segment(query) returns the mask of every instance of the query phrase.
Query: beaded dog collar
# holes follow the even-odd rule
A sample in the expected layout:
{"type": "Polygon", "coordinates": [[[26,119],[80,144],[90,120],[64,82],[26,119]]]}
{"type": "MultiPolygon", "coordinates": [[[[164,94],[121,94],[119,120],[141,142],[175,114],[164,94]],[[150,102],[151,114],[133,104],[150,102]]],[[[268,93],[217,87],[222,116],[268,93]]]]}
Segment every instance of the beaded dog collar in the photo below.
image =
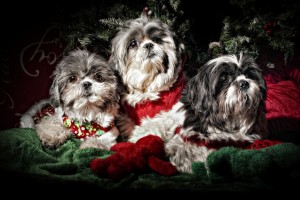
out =
{"type": "Polygon", "coordinates": [[[69,118],[68,116],[64,115],[63,118],[63,123],[66,128],[69,128],[70,132],[74,134],[76,138],[80,139],[84,139],[87,137],[94,136],[92,135],[99,136],[100,136],[109,131],[114,127],[114,123],[113,122],[107,127],[103,127],[96,123],[92,121],[93,122],[84,122],[84,123],[80,125],[80,124],[78,121],[70,119],[69,118]]]}

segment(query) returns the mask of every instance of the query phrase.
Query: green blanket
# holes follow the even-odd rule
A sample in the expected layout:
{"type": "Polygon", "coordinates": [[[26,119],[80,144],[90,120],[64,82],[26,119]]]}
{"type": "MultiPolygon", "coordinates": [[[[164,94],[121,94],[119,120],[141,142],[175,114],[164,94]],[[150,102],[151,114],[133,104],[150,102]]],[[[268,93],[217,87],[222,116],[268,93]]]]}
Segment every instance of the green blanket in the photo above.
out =
{"type": "Polygon", "coordinates": [[[124,190],[129,191],[184,191],[209,193],[212,192],[239,192],[270,191],[274,192],[283,191],[297,191],[300,184],[300,146],[292,143],[285,143],[258,150],[245,150],[232,147],[225,147],[209,155],[206,168],[203,163],[193,163],[193,174],[180,174],[169,177],[162,176],[150,171],[148,173],[140,174],[132,173],[125,178],[119,181],[114,181],[107,179],[97,177],[89,168],[89,164],[91,160],[97,157],[105,157],[111,155],[113,152],[91,148],[83,149],[79,149],[80,140],[75,139],[71,139],[56,149],[52,149],[44,148],[33,129],[27,129],[15,128],[2,131],[0,131],[0,147],[1,181],[9,187],[23,187],[31,183],[33,187],[42,186],[48,188],[53,186],[63,188],[67,187],[78,188],[87,188],[100,191],[124,190]]]}

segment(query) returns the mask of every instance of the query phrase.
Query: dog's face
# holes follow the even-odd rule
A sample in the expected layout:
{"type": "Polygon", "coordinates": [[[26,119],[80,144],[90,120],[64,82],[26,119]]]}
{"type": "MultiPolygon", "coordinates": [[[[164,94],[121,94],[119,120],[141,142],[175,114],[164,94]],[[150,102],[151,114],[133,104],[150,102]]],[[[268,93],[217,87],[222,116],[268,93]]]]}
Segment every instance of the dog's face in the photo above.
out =
{"type": "Polygon", "coordinates": [[[65,57],[62,60],[57,66],[53,74],[54,79],[50,91],[51,98],[54,105],[62,108],[63,112],[72,118],[75,118],[82,121],[91,121],[98,117],[102,112],[109,112],[115,109],[118,104],[119,98],[117,90],[117,78],[114,72],[105,61],[101,57],[83,50],[75,50],[65,57]]]}
{"type": "Polygon", "coordinates": [[[176,81],[182,62],[182,55],[184,48],[184,44],[180,43],[175,33],[170,28],[168,25],[156,19],[150,19],[142,13],[141,17],[134,20],[127,21],[112,41],[112,50],[110,60],[110,62],[120,74],[123,82],[129,91],[129,93],[140,92],[138,93],[151,92],[157,92],[168,89],[176,81]]]}
{"type": "Polygon", "coordinates": [[[240,55],[239,59],[235,56],[220,56],[208,62],[200,68],[198,74],[190,80],[187,86],[184,90],[181,100],[184,104],[186,111],[186,120],[184,123],[184,128],[191,128],[196,131],[198,131],[205,136],[211,138],[218,138],[220,134],[229,133],[233,138],[235,134],[244,135],[255,134],[262,135],[266,134],[265,106],[264,101],[266,97],[266,84],[261,70],[251,58],[240,55]]]}

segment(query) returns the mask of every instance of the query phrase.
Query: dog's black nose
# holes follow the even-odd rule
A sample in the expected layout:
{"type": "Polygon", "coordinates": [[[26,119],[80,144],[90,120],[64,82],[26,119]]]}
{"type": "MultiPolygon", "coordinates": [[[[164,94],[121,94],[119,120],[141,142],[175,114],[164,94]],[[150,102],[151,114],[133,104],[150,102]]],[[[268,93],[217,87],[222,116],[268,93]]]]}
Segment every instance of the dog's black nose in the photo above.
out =
{"type": "Polygon", "coordinates": [[[151,50],[152,49],[154,45],[152,43],[148,43],[144,45],[144,48],[148,49],[146,50],[151,50]]]}
{"type": "Polygon", "coordinates": [[[249,88],[249,83],[247,81],[243,80],[240,80],[242,81],[238,81],[240,82],[238,83],[240,88],[245,90],[249,88]]]}
{"type": "Polygon", "coordinates": [[[88,88],[89,90],[92,84],[93,83],[87,81],[83,83],[83,85],[84,89],[88,90],[88,88]]]}

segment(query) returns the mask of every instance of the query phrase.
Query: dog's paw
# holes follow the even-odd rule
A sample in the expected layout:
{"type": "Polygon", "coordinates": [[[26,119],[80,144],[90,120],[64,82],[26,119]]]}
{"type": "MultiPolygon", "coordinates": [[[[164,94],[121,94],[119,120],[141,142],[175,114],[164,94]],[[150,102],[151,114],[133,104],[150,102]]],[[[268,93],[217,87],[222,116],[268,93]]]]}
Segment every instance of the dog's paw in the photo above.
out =
{"type": "Polygon", "coordinates": [[[68,131],[52,129],[41,129],[41,127],[37,126],[36,132],[43,145],[44,146],[50,148],[55,148],[59,146],[65,142],[71,135],[68,131]]]}
{"type": "Polygon", "coordinates": [[[128,142],[135,143],[141,138],[143,138],[139,136],[137,137],[133,136],[135,137],[130,137],[128,140],[128,142]]]}
{"type": "Polygon", "coordinates": [[[59,135],[56,137],[50,137],[43,135],[40,139],[43,145],[44,146],[48,148],[55,148],[63,144],[69,137],[69,135],[59,135]]]}
{"type": "Polygon", "coordinates": [[[105,143],[105,140],[101,140],[101,138],[99,137],[90,137],[88,138],[82,142],[79,148],[81,149],[88,148],[95,148],[105,150],[109,150],[111,146],[115,144],[117,142],[110,142],[108,145],[106,141],[105,143]]]}
{"type": "Polygon", "coordinates": [[[129,137],[128,141],[134,143],[135,143],[140,139],[148,135],[155,135],[150,131],[146,131],[140,130],[142,131],[138,130],[142,128],[138,127],[134,130],[134,131],[132,135],[129,137]]]}
{"type": "Polygon", "coordinates": [[[103,149],[104,147],[100,144],[98,142],[96,137],[90,137],[88,138],[82,142],[79,148],[81,149],[88,148],[94,148],[103,149]]]}

